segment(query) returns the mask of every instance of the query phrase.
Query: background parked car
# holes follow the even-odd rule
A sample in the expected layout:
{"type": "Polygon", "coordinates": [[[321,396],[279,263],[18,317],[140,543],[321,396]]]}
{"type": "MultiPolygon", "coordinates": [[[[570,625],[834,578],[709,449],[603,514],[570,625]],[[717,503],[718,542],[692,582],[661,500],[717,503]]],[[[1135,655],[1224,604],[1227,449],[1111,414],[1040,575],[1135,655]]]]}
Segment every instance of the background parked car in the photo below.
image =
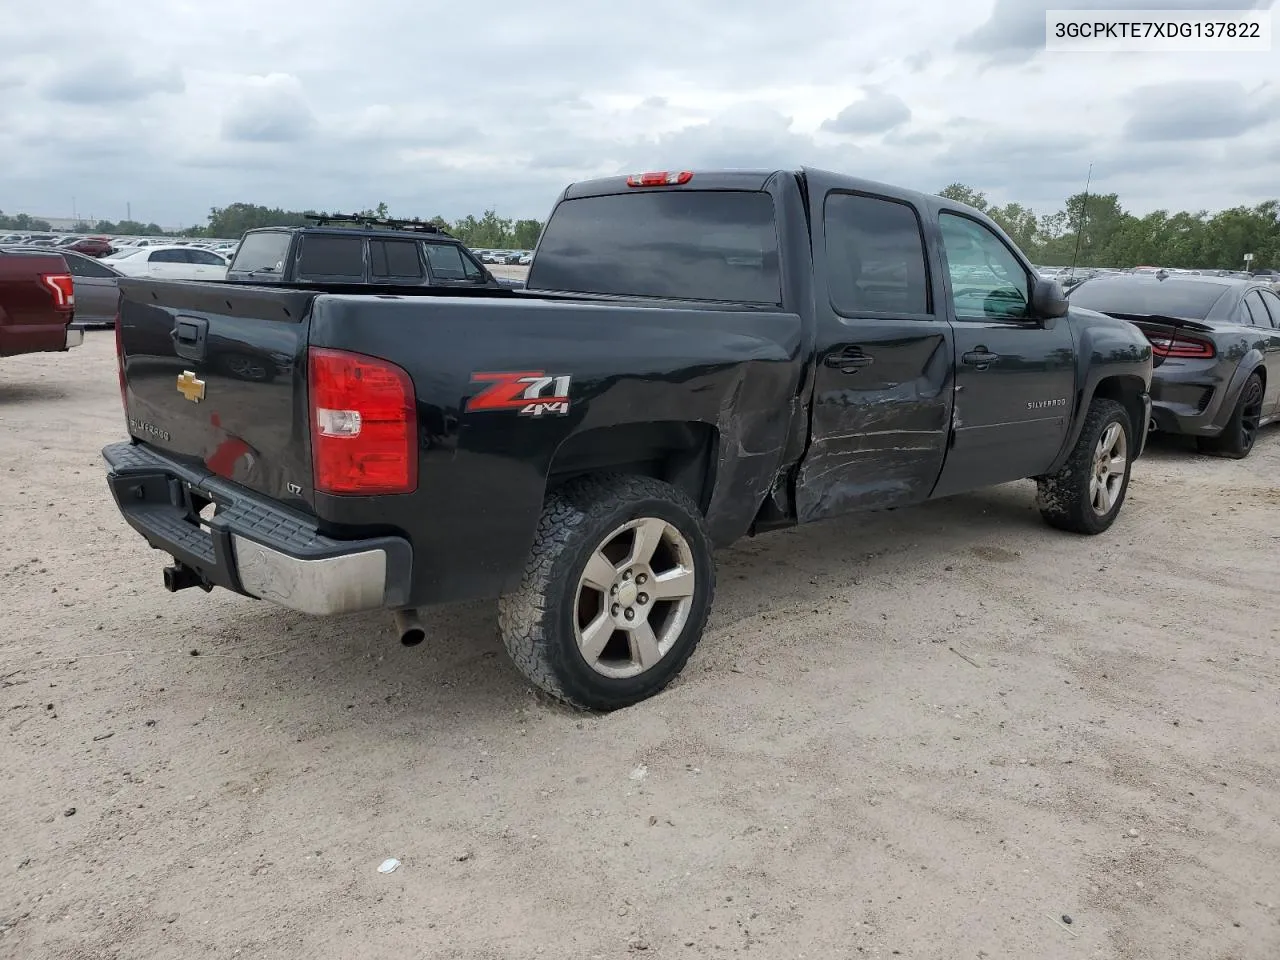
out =
{"type": "Polygon", "coordinates": [[[1152,343],[1154,368],[1151,390],[1153,419],[1157,430],[1195,436],[1202,451],[1240,460],[1252,451],[1259,428],[1280,419],[1280,297],[1264,283],[1230,277],[1174,276],[1162,272],[1101,277],[1081,282],[1070,292],[1070,303],[1135,323],[1152,343]]]}
{"type": "Polygon", "coordinates": [[[142,246],[128,252],[106,258],[111,267],[126,276],[156,279],[189,280],[225,280],[228,263],[224,258],[210,251],[176,245],[161,246],[142,246]]]}
{"type": "Polygon", "coordinates": [[[91,257],[100,257],[108,255],[114,248],[108,238],[102,237],[89,237],[80,239],[70,244],[65,248],[91,257]]]}
{"type": "Polygon", "coordinates": [[[118,302],[118,281],[122,275],[109,264],[93,257],[77,253],[69,248],[60,251],[73,277],[75,297],[75,310],[74,323],[76,327],[99,326],[114,326],[118,302]]]}

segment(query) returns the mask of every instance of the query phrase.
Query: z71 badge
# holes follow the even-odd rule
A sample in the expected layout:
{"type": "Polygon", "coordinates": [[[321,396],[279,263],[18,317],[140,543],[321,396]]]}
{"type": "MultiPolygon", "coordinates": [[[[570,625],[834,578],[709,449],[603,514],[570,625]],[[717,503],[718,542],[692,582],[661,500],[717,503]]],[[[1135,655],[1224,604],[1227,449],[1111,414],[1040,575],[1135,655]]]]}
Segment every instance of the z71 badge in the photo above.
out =
{"type": "Polygon", "coordinates": [[[571,376],[548,376],[540,371],[520,372],[487,372],[473,373],[471,383],[489,383],[488,387],[470,399],[466,407],[467,412],[516,410],[521,416],[568,415],[571,376]]]}

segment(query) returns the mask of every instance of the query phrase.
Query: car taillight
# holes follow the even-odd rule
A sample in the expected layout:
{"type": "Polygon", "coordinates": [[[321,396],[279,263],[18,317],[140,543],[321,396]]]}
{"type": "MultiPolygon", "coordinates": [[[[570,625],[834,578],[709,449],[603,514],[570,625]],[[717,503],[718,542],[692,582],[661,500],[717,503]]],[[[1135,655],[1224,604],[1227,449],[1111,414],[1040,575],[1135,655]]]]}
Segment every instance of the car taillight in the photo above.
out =
{"type": "Polygon", "coordinates": [[[55,307],[61,310],[70,310],[74,308],[74,282],[71,273],[63,274],[44,274],[40,276],[41,281],[51,292],[54,299],[55,307]]]}
{"type": "Polygon", "coordinates": [[[628,187],[645,187],[688,184],[693,176],[693,171],[686,171],[670,173],[662,170],[662,172],[650,172],[629,176],[627,182],[628,187]]]}
{"type": "Polygon", "coordinates": [[[127,384],[125,370],[125,362],[121,323],[119,311],[115,318],[115,345],[117,360],[118,378],[122,404],[127,412],[127,384]]]}
{"type": "Polygon", "coordinates": [[[1148,339],[1152,345],[1153,353],[1161,357],[1205,359],[1214,357],[1216,352],[1212,343],[1201,339],[1180,335],[1169,336],[1149,335],[1148,339]]]}
{"type": "Polygon", "coordinates": [[[415,395],[410,377],[403,369],[385,360],[337,350],[313,347],[308,350],[309,401],[315,488],[317,492],[344,495],[407,494],[417,488],[417,453],[415,395]]]}

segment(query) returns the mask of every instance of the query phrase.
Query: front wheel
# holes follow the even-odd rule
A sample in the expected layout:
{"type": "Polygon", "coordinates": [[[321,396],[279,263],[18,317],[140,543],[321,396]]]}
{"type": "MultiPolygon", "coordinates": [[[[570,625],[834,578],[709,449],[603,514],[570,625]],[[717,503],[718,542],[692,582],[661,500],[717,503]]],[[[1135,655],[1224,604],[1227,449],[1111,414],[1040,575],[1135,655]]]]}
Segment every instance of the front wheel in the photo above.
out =
{"type": "Polygon", "coordinates": [[[611,475],[578,480],[548,496],[521,585],[498,601],[502,641],[515,664],[532,683],[553,696],[580,708],[609,711],[634,704],[659,692],[679,674],[698,643],[711,608],[716,578],[711,549],[700,511],[685,493],[648,476],[611,475]]]}
{"type": "Polygon", "coordinates": [[[1037,479],[1037,502],[1044,520],[1052,526],[1066,531],[1092,535],[1104,532],[1113,524],[1125,500],[1129,483],[1133,449],[1131,420],[1124,406],[1113,400],[1098,398],[1091,403],[1080,434],[1068,460],[1057,473],[1037,479]]]}

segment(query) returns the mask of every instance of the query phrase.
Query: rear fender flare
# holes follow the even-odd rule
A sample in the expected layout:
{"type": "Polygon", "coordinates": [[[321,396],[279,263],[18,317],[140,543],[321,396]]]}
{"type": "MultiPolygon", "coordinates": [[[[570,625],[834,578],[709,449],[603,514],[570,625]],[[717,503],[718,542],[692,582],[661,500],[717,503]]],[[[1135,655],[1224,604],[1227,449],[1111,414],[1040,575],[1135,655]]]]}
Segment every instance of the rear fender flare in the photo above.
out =
{"type": "Polygon", "coordinates": [[[1263,354],[1255,348],[1250,348],[1237,365],[1235,372],[1226,388],[1224,397],[1215,419],[1215,426],[1224,427],[1231,416],[1247,381],[1252,374],[1260,371],[1265,385],[1268,379],[1263,354]]]}

